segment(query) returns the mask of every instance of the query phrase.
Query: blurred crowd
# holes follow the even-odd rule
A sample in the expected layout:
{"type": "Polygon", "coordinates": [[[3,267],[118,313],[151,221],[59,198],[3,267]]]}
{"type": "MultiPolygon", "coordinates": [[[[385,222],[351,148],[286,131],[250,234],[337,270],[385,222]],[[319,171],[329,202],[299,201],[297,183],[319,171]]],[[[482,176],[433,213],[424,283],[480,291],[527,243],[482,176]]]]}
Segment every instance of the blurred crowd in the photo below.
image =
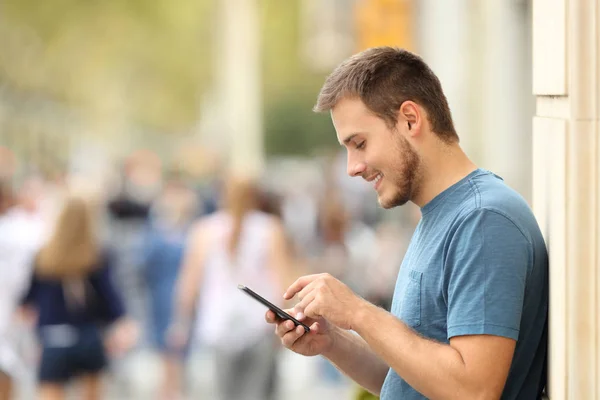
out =
{"type": "MultiPolygon", "coordinates": [[[[75,391],[77,398],[135,398],[136,378],[156,389],[142,398],[182,399],[200,392],[225,400],[280,398],[294,378],[290,362],[264,318],[266,309],[237,289],[242,283],[284,309],[294,303],[282,301],[282,293],[295,279],[303,274],[329,272],[350,286],[355,292],[386,309],[390,304],[396,276],[407,242],[420,214],[409,206],[383,217],[369,184],[347,178],[343,154],[316,160],[272,160],[261,178],[215,174],[199,181],[180,171],[161,170],[148,180],[127,165],[109,183],[67,174],[46,175],[35,173],[4,177],[0,183],[0,314],[0,399],[27,398],[60,399],[75,391]],[[213,378],[198,377],[189,365],[198,353],[208,362],[213,378]],[[149,364],[137,364],[135,372],[128,367],[139,352],[152,353],[158,365],[153,376],[149,364]]],[[[349,387],[350,383],[323,358],[309,364],[317,384],[349,387]]],[[[359,396],[358,388],[349,390],[359,396]]]]}

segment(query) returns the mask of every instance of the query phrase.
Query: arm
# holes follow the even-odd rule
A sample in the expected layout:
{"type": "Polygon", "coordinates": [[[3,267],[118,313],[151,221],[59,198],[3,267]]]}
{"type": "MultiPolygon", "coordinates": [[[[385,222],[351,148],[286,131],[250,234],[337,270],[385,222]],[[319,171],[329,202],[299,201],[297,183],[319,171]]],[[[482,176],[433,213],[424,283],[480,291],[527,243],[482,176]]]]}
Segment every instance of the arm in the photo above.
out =
{"type": "Polygon", "coordinates": [[[20,301],[21,306],[33,307],[35,301],[35,297],[38,289],[38,281],[36,277],[35,272],[32,272],[30,281],[27,290],[23,295],[20,301]]]}
{"type": "Polygon", "coordinates": [[[203,222],[198,222],[191,230],[185,248],[182,267],[176,288],[174,318],[174,324],[178,325],[187,331],[195,309],[199,289],[204,269],[205,247],[207,246],[206,239],[207,229],[203,226],[203,222]]]}
{"type": "Polygon", "coordinates": [[[337,328],[333,328],[331,333],[333,340],[333,344],[331,349],[321,354],[326,358],[350,378],[372,393],[379,394],[384,381],[389,369],[388,364],[373,351],[363,338],[350,332],[337,328]]]}
{"type": "Polygon", "coordinates": [[[157,247],[156,244],[154,227],[151,223],[147,223],[145,231],[142,238],[142,244],[139,255],[139,263],[142,277],[147,281],[149,280],[152,274],[152,268],[153,264],[152,261],[155,256],[157,247]]]}
{"type": "Polygon", "coordinates": [[[101,268],[96,271],[91,275],[90,282],[94,289],[100,303],[99,305],[104,312],[101,318],[108,320],[111,324],[125,316],[125,308],[123,300],[116,287],[113,278],[114,260],[112,256],[108,251],[102,255],[103,259],[103,264],[101,268]]]}
{"type": "MultiPolygon", "coordinates": [[[[323,318],[306,318],[296,317],[311,327],[308,333],[300,326],[296,327],[292,321],[279,319],[272,311],[268,310],[265,317],[266,321],[277,326],[275,331],[284,346],[297,353],[306,356],[322,355],[335,364],[338,369],[373,393],[379,393],[389,368],[369,347],[362,338],[343,329],[333,325],[323,318]]],[[[294,310],[285,310],[292,314],[294,310]]]]}
{"type": "Polygon", "coordinates": [[[269,241],[270,245],[269,252],[269,266],[273,273],[278,279],[278,283],[281,289],[287,288],[295,279],[296,275],[294,259],[289,248],[289,245],[284,227],[277,218],[273,218],[269,241]]]}
{"type": "Polygon", "coordinates": [[[327,275],[302,277],[285,292],[288,299],[297,293],[301,301],[296,307],[300,311],[299,319],[321,317],[343,329],[353,329],[363,338],[370,348],[413,388],[432,399],[495,399],[501,396],[509,371],[518,335],[523,304],[525,282],[531,260],[530,245],[519,230],[506,218],[493,212],[482,210],[468,217],[452,236],[444,265],[444,296],[448,305],[447,325],[449,344],[438,343],[422,337],[394,316],[357,297],[342,283],[327,275]]]}
{"type": "Polygon", "coordinates": [[[449,345],[438,343],[421,337],[394,316],[379,308],[366,303],[356,319],[356,330],[365,340],[372,350],[391,366],[391,368],[415,389],[430,399],[499,399],[510,368],[516,341],[504,337],[485,335],[457,336],[451,339],[449,345]]]}
{"type": "Polygon", "coordinates": [[[17,319],[22,321],[28,325],[34,326],[37,319],[37,313],[35,301],[36,293],[38,290],[38,281],[33,271],[31,273],[29,285],[25,292],[20,300],[20,304],[15,313],[17,319]]]}
{"type": "Polygon", "coordinates": [[[108,352],[113,356],[117,356],[121,355],[133,347],[139,338],[139,330],[136,322],[131,319],[127,316],[124,301],[120,294],[117,286],[115,286],[113,274],[114,268],[114,258],[108,251],[102,254],[103,260],[103,264],[101,268],[93,273],[90,278],[90,283],[94,291],[96,311],[96,316],[102,320],[111,323],[105,333],[104,343],[108,352]]]}

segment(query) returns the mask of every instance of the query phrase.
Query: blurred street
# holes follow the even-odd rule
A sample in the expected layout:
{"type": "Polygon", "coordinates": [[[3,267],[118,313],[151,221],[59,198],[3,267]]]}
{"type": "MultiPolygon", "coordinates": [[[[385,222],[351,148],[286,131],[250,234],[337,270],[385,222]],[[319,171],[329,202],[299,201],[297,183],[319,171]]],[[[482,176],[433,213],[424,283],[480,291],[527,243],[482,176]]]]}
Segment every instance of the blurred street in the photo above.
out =
{"type": "MultiPolygon", "coordinates": [[[[327,380],[323,373],[319,373],[321,365],[319,358],[305,358],[289,352],[281,352],[279,359],[281,369],[279,373],[279,389],[273,400],[340,399],[351,399],[356,393],[356,387],[345,378],[327,380]]],[[[160,365],[157,358],[150,350],[140,350],[128,356],[126,361],[115,364],[105,380],[106,385],[104,398],[113,400],[147,400],[155,398],[160,378],[160,365]]],[[[196,354],[190,358],[187,380],[188,395],[186,399],[217,399],[213,385],[214,374],[208,355],[196,354]]],[[[27,400],[34,398],[36,386],[35,380],[30,376],[19,390],[18,399],[27,400]]],[[[77,389],[73,387],[70,391],[70,399],[79,399],[77,389]]]]}

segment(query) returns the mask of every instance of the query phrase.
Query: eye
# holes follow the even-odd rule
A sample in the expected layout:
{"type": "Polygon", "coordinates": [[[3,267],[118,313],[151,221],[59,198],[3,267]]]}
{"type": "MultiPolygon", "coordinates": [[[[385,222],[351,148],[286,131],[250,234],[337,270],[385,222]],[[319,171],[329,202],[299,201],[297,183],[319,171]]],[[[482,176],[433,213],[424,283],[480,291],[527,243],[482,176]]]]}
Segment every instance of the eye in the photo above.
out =
{"type": "Polygon", "coordinates": [[[365,147],[366,143],[366,141],[363,141],[361,142],[356,145],[356,149],[363,149],[365,147]]]}

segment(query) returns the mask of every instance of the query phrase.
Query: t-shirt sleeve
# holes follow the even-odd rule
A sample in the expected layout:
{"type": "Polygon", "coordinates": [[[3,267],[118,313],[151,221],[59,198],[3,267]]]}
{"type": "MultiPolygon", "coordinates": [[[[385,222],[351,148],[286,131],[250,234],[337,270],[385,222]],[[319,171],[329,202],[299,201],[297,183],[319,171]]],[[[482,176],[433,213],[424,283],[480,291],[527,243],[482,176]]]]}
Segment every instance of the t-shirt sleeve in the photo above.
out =
{"type": "Polygon", "coordinates": [[[518,339],[527,275],[530,268],[532,254],[531,245],[519,228],[507,217],[496,211],[485,209],[477,209],[468,215],[460,224],[450,239],[447,255],[444,265],[444,275],[448,309],[447,321],[448,339],[455,336],[485,334],[518,339]]]}

